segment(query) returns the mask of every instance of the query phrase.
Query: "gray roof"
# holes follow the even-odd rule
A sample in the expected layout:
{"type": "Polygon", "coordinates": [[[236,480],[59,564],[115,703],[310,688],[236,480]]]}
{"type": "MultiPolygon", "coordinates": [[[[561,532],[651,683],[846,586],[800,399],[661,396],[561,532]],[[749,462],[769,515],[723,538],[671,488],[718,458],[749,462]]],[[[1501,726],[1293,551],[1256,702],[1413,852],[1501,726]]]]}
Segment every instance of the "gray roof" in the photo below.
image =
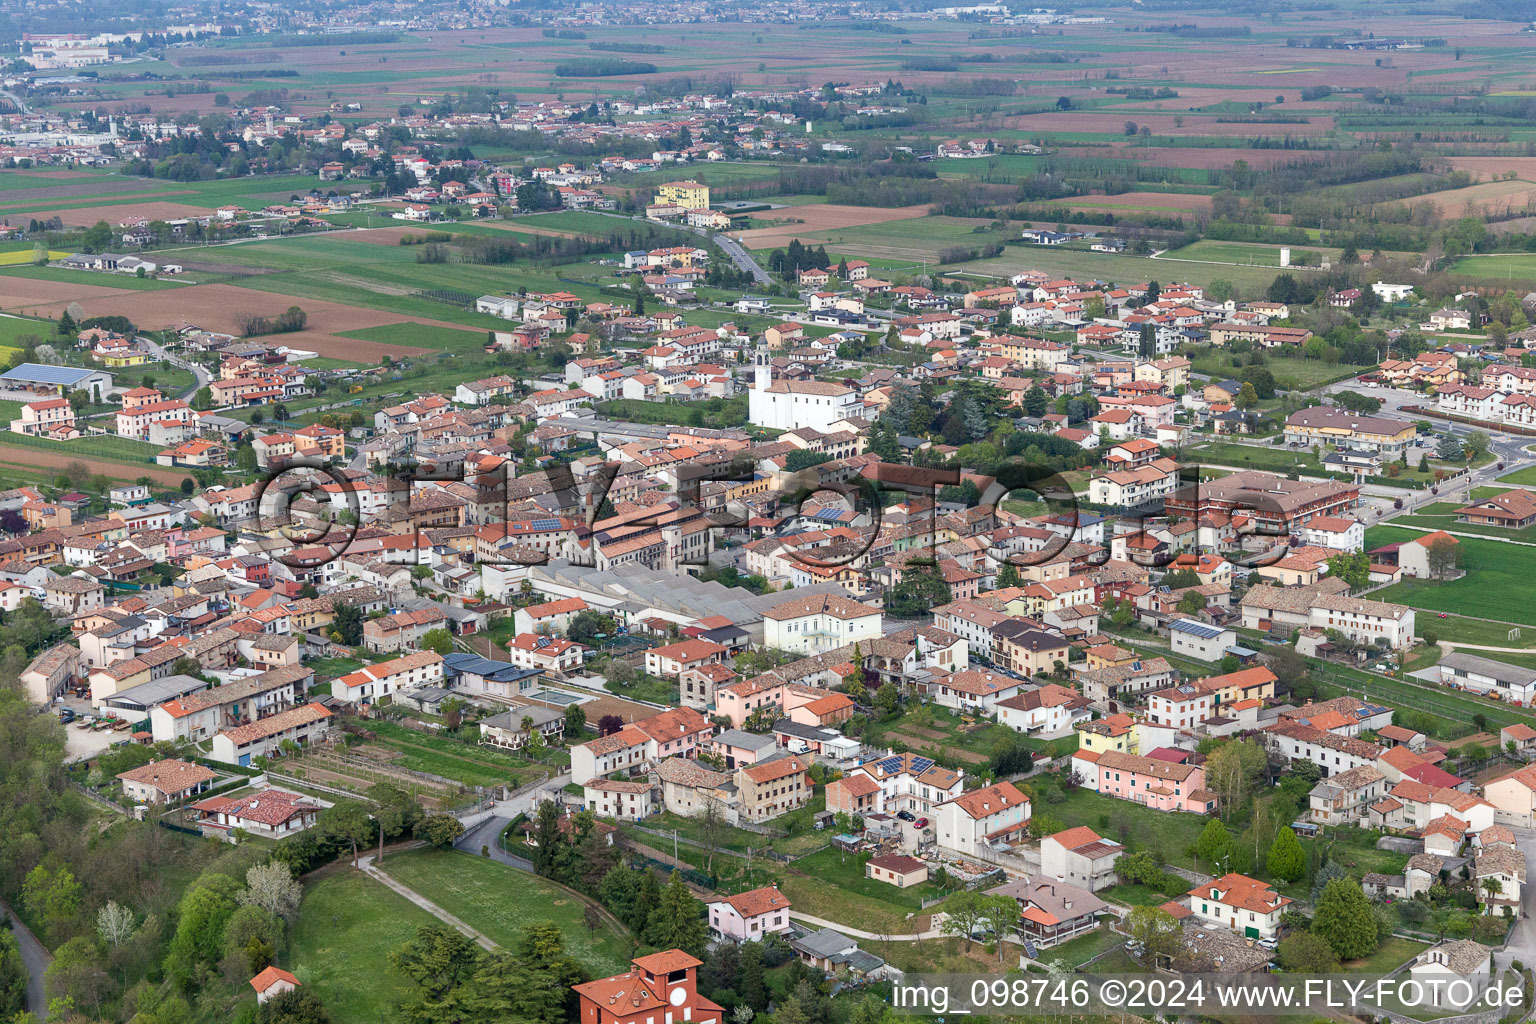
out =
{"type": "Polygon", "coordinates": [[[759,735],[736,729],[729,729],[712,738],[717,743],[759,751],[771,749],[777,746],[776,739],[771,735],[759,735]]]}
{"type": "Polygon", "coordinates": [[[825,958],[857,949],[857,941],[828,927],[791,942],[794,947],[816,957],[825,958]]]}
{"type": "Polygon", "coordinates": [[[161,703],[209,688],[209,683],[189,675],[174,674],[120,691],[107,698],[105,702],[108,706],[125,708],[135,706],[146,710],[161,703]]]}
{"type": "MultiPolygon", "coordinates": [[[[626,565],[607,570],[575,565],[563,560],[553,560],[546,564],[530,568],[530,577],[536,590],[541,581],[557,582],[603,598],[599,603],[607,608],[615,597],[629,599],[642,608],[651,608],[697,619],[720,615],[739,625],[760,623],[766,610],[784,602],[784,595],[779,593],[757,595],[742,587],[727,587],[713,581],[702,582],[690,577],[634,565],[626,565]]],[[[828,595],[848,596],[846,590],[837,584],[815,584],[796,588],[792,593],[796,599],[828,595]]]]}
{"type": "Polygon", "coordinates": [[[1536,670],[1459,652],[1453,652],[1441,658],[1440,665],[1465,672],[1485,675],[1504,683],[1524,687],[1536,682],[1536,670]]]}
{"type": "Polygon", "coordinates": [[[563,719],[564,714],[535,704],[524,707],[515,708],[479,722],[482,727],[490,727],[513,730],[521,730],[524,717],[532,719],[535,728],[539,728],[554,721],[563,719]]]}
{"type": "Polygon", "coordinates": [[[30,363],[22,363],[0,376],[0,379],[65,386],[70,386],[88,378],[103,373],[103,371],[79,367],[30,363]]]}

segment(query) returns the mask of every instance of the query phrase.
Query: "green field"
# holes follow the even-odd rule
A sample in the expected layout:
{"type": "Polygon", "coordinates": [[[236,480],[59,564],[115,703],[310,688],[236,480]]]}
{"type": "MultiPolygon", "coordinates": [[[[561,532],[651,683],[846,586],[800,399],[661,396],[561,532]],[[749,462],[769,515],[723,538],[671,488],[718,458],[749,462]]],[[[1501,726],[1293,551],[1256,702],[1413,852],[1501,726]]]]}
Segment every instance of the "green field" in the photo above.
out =
{"type": "MultiPolygon", "coordinates": [[[[1287,390],[1306,390],[1337,379],[1346,374],[1363,372],[1367,367],[1294,357],[1279,357],[1266,354],[1263,366],[1272,373],[1278,385],[1287,390]]],[[[1208,374],[1217,379],[1224,379],[1233,376],[1235,370],[1230,353],[1213,350],[1204,350],[1193,361],[1193,370],[1198,373],[1208,374]]]]}
{"type": "MultiPolygon", "coordinates": [[[[1214,280],[1228,280],[1235,286],[1240,297],[1260,297],[1277,274],[1273,269],[1259,267],[1229,266],[1206,263],[1180,263],[1127,254],[1110,254],[1051,247],[1029,246],[1010,250],[1000,257],[949,266],[947,272],[973,274],[1005,280],[1023,269],[1035,269],[1079,280],[1102,280],[1118,287],[1156,279],[1165,286],[1174,281],[1183,281],[1206,287],[1214,280]]],[[[977,236],[979,242],[991,240],[997,236],[977,236]]]]}
{"type": "Polygon", "coordinates": [[[389,971],[386,955],[413,937],[420,926],[436,924],[436,919],[380,883],[343,865],[308,881],[291,942],[291,963],[285,964],[306,986],[312,986],[335,1020],[371,1024],[387,1024],[398,1019],[397,1008],[409,991],[409,982],[389,971]]]}
{"type": "Polygon", "coordinates": [[[1536,486],[1536,466],[1528,466],[1507,474],[1498,478],[1498,482],[1513,485],[1536,486]]]}
{"type": "MultiPolygon", "coordinates": [[[[1395,602],[1434,612],[1445,612],[1525,625],[1536,625],[1536,611],[1524,597],[1530,593],[1530,581],[1536,577],[1536,547],[1526,547],[1464,537],[1459,539],[1465,576],[1447,581],[1408,580],[1371,593],[1373,599],[1395,602]]],[[[1367,531],[1366,546],[1370,549],[1389,543],[1407,541],[1423,534],[1379,525],[1367,531]]],[[[1429,626],[1428,618],[1424,616],[1418,627],[1421,631],[1429,626]]],[[[1443,637],[1454,641],[1459,637],[1447,629],[1443,637]]]]}
{"type": "Polygon", "coordinates": [[[1392,525],[1421,527],[1428,530],[1444,529],[1484,537],[1513,540],[1528,543],[1536,543],[1536,525],[1518,529],[1476,524],[1458,523],[1455,512],[1464,505],[1460,502],[1436,502],[1421,507],[1411,514],[1396,516],[1391,521],[1392,525]]]}
{"type": "MultiPolygon", "coordinates": [[[[1280,246],[1276,245],[1206,240],[1200,240],[1190,245],[1162,254],[1161,259],[1256,266],[1280,269],[1280,246]]],[[[1304,251],[1318,254],[1323,259],[1334,260],[1343,250],[1323,247],[1286,246],[1294,253],[1304,251]]]]}
{"type": "Polygon", "coordinates": [[[1475,255],[1462,257],[1454,261],[1449,269],[1451,273],[1469,277],[1506,279],[1511,282],[1511,287],[1526,288],[1536,281],[1536,253],[1519,253],[1504,255],[1475,255]]]}
{"type": "MultiPolygon", "coordinates": [[[[429,349],[460,354],[480,354],[486,342],[486,334],[478,332],[407,322],[351,331],[339,332],[340,336],[390,344],[429,349]]],[[[305,366],[314,366],[315,360],[305,360],[305,366]]]]}
{"type": "Polygon", "coordinates": [[[633,942],[620,926],[608,920],[594,932],[588,931],[584,921],[586,903],[578,896],[529,873],[469,853],[438,850],[416,850],[387,856],[383,868],[388,875],[435,903],[502,946],[510,946],[522,929],[537,921],[550,920],[563,932],[567,952],[583,963],[590,976],[599,977],[621,972],[628,964],[633,942]]]}

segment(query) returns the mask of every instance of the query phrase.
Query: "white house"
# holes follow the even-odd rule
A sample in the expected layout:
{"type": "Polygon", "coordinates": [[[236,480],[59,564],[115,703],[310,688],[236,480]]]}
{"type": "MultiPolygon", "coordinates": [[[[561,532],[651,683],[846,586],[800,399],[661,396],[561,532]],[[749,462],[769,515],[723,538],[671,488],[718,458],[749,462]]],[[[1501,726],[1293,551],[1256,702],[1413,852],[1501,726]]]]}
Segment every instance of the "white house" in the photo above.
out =
{"type": "Polygon", "coordinates": [[[1041,871],[1044,875],[1094,891],[1116,885],[1115,864],[1124,849],[1119,843],[1101,837],[1088,826],[1079,826],[1045,837],[1040,844],[1041,871]]]}
{"type": "Polygon", "coordinates": [[[653,798],[654,789],[649,782],[595,778],[583,785],[583,795],[588,809],[600,817],[635,821],[649,816],[656,808],[653,798]]]}
{"type": "Polygon", "coordinates": [[[1293,902],[1290,898],[1279,895],[1267,884],[1237,873],[1230,873],[1202,884],[1189,891],[1190,908],[1198,919],[1208,926],[1236,931],[1249,938],[1266,939],[1275,937],[1285,908],[1293,902]]]}
{"type": "Polygon", "coordinates": [[[838,595],[820,595],[815,597],[792,599],[769,609],[763,614],[764,642],[765,647],[810,655],[862,641],[866,642],[882,635],[883,615],[881,609],[838,595]]]}
{"type": "Polygon", "coordinates": [[[1180,619],[1169,625],[1171,649],[1176,654],[1207,662],[1218,662],[1224,657],[1226,650],[1236,644],[1237,636],[1235,629],[1216,626],[1196,620],[1180,619]]]}
{"type": "Polygon", "coordinates": [[[936,838],[939,845],[963,854],[975,854],[981,846],[1015,841],[1023,836],[1032,813],[1029,799],[1012,783],[1002,782],[962,795],[936,807],[936,838]]]}

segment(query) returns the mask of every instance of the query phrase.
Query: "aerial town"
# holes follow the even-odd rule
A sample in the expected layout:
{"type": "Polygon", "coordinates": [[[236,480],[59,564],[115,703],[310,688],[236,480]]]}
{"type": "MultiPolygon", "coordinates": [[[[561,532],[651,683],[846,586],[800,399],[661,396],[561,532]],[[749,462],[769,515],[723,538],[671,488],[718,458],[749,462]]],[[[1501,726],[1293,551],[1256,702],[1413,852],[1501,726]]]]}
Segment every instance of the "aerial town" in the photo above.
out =
{"type": "Polygon", "coordinates": [[[1392,1021],[1521,1022],[1536,990],[1536,888],[1526,885],[1536,809],[1536,182],[1528,12],[1497,2],[1394,15],[1346,2],[1325,11],[1119,4],[1071,10],[856,0],[838,8],[651,0],[633,5],[152,3],[95,10],[24,0],[0,23],[0,683],[0,1018],[20,1024],[355,1024],[481,1020],[556,1024],[892,1024],[900,986],[921,977],[1358,975],[1522,988],[1525,1008],[1475,1017],[1440,1003],[1392,1021]]]}

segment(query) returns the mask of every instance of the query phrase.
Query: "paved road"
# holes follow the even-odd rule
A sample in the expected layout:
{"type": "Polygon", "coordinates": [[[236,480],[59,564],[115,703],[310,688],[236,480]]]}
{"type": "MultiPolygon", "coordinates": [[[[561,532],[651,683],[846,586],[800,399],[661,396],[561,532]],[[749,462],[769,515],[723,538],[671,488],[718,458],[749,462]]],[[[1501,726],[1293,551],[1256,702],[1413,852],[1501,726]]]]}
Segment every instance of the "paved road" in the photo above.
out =
{"type": "Polygon", "coordinates": [[[197,391],[211,382],[211,374],[201,365],[184,360],[167,352],[164,348],[148,337],[141,336],[138,340],[144,345],[149,353],[157,360],[194,373],[195,381],[193,386],[178,397],[182,400],[189,401],[197,391]]]}
{"type": "Polygon", "coordinates": [[[874,933],[850,927],[844,924],[809,915],[791,909],[790,915],[792,919],[810,924],[821,928],[831,928],[846,936],[865,939],[899,941],[914,941],[948,937],[940,926],[948,916],[942,913],[932,914],[931,920],[935,926],[924,932],[906,934],[874,933]]]}
{"type": "Polygon", "coordinates": [[[759,284],[768,285],[773,283],[772,278],[739,243],[723,234],[714,234],[713,239],[732,260],[739,270],[749,272],[759,284]]]}
{"type": "MultiPolygon", "coordinates": [[[[486,950],[494,950],[498,946],[491,939],[436,904],[388,876],[385,871],[373,865],[373,855],[361,857],[358,868],[368,875],[404,897],[419,907],[473,939],[486,950]]],[[[385,865],[387,870],[388,861],[386,857],[385,865]]]]}
{"type": "Polygon", "coordinates": [[[11,931],[18,941],[21,958],[28,974],[27,991],[27,1010],[39,1020],[47,1018],[47,1000],[44,983],[45,973],[53,958],[41,943],[4,904],[0,902],[0,912],[9,918],[11,931]]]}
{"type": "Polygon", "coordinates": [[[519,856],[508,853],[499,846],[498,837],[511,821],[514,815],[502,816],[498,814],[468,830],[454,846],[458,849],[479,856],[483,848],[488,848],[491,859],[503,864],[520,870],[533,871],[533,862],[519,856]]]}

